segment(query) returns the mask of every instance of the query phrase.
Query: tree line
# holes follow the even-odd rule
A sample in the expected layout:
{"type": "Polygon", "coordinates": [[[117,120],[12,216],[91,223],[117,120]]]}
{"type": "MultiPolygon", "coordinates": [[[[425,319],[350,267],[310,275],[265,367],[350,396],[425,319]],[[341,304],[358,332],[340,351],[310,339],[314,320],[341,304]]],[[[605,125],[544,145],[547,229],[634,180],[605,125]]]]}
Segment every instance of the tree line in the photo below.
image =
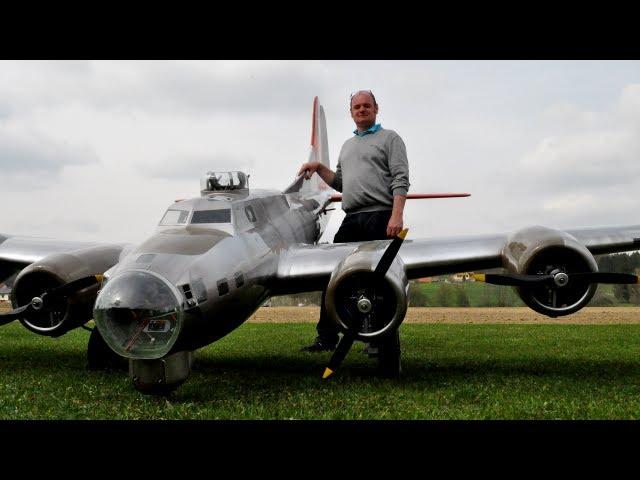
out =
{"type": "MultiPolygon", "coordinates": [[[[633,274],[640,274],[640,252],[636,251],[629,255],[624,253],[619,254],[605,255],[596,257],[599,271],[606,272],[613,272],[633,274]]],[[[599,306],[615,305],[617,303],[640,305],[640,285],[612,285],[613,299],[606,295],[599,289],[590,305],[599,306]]]]}

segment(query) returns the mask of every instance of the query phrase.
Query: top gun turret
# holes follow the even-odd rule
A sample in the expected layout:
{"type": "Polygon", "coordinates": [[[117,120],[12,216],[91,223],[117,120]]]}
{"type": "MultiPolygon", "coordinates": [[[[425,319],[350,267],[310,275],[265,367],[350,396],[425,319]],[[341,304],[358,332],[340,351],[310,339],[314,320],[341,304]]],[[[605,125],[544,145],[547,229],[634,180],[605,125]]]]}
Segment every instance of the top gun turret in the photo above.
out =
{"type": "Polygon", "coordinates": [[[201,179],[201,194],[207,194],[213,192],[221,191],[238,190],[248,189],[248,180],[249,176],[240,171],[220,172],[208,171],[201,179]]]}

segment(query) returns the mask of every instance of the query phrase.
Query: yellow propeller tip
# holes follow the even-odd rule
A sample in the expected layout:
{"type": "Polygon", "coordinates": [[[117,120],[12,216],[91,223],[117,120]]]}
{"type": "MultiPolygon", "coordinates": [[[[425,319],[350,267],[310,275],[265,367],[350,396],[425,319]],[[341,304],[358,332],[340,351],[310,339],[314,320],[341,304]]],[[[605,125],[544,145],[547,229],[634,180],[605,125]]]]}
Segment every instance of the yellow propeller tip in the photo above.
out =
{"type": "Polygon", "coordinates": [[[408,228],[404,228],[397,236],[397,237],[402,239],[403,240],[404,240],[408,232],[408,228]]]}
{"type": "Polygon", "coordinates": [[[103,275],[99,274],[100,275],[95,275],[95,277],[98,282],[102,282],[103,280],[103,275]]]}
{"type": "Polygon", "coordinates": [[[485,274],[474,274],[473,277],[476,281],[485,282],[485,274]]]}
{"type": "Polygon", "coordinates": [[[331,369],[327,368],[326,368],[322,377],[324,379],[328,378],[330,376],[334,373],[331,369]]]}

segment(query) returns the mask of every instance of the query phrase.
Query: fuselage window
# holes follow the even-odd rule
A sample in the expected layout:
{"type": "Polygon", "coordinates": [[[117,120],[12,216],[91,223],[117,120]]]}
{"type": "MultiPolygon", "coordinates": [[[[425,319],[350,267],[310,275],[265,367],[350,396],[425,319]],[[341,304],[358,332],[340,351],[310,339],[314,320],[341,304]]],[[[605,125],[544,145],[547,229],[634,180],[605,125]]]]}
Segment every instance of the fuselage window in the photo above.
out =
{"type": "Polygon", "coordinates": [[[165,225],[186,224],[189,213],[189,210],[168,210],[160,221],[160,225],[165,225]]]}
{"type": "Polygon", "coordinates": [[[228,283],[225,278],[217,282],[217,286],[219,295],[222,296],[228,293],[229,292],[229,288],[228,283]]]}
{"type": "Polygon", "coordinates": [[[194,224],[219,223],[231,223],[231,213],[230,209],[217,209],[215,210],[208,210],[194,211],[191,223],[194,224]]]}
{"type": "Polygon", "coordinates": [[[245,212],[247,217],[250,222],[255,223],[256,221],[256,216],[254,211],[252,207],[251,206],[247,206],[246,208],[245,206],[245,212]]]}

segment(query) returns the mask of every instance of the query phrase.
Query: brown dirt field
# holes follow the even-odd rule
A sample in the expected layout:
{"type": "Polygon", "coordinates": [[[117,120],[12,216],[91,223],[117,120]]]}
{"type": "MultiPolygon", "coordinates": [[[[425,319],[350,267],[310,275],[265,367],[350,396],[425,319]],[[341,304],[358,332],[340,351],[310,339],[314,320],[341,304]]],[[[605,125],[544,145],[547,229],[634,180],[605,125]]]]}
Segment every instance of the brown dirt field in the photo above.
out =
{"type": "MultiPolygon", "coordinates": [[[[621,324],[640,323],[640,307],[619,308],[587,307],[574,314],[554,319],[541,315],[527,308],[442,308],[438,307],[428,308],[410,307],[404,322],[409,323],[504,323],[524,324],[531,323],[562,324],[621,324]]],[[[305,323],[316,323],[319,317],[319,307],[262,307],[247,321],[258,323],[286,323],[290,322],[305,323]]],[[[0,302],[0,312],[10,310],[10,303],[0,302]]]]}
{"type": "MultiPolygon", "coordinates": [[[[403,323],[507,323],[524,324],[528,323],[567,324],[617,324],[640,323],[640,307],[627,308],[623,307],[615,308],[587,307],[576,313],[571,315],[554,319],[539,314],[525,307],[519,308],[443,308],[439,307],[427,308],[410,307],[403,323]]],[[[262,307],[247,321],[256,323],[265,322],[276,323],[299,322],[317,322],[319,315],[319,307],[262,307]]]]}

